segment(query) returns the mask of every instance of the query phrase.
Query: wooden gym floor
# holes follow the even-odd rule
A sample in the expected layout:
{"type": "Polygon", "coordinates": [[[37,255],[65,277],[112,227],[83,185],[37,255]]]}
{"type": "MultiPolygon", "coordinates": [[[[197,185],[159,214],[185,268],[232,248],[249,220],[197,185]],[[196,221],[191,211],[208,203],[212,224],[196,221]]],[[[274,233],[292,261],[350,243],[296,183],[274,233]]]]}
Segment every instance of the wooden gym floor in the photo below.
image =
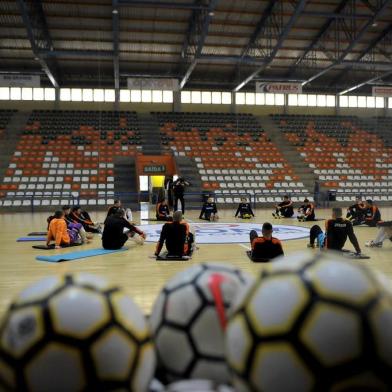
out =
{"type": "MultiPolygon", "coordinates": [[[[43,263],[35,260],[35,256],[41,254],[52,254],[56,252],[69,252],[69,249],[56,251],[40,251],[31,248],[32,242],[17,243],[16,239],[33,231],[45,231],[48,213],[2,213],[0,219],[0,319],[13,297],[24,287],[34,281],[49,274],[59,274],[83,271],[102,275],[115,284],[121,286],[141,306],[145,313],[149,313],[151,306],[163,284],[177,272],[193,264],[203,262],[227,262],[246,271],[255,274],[263,268],[263,264],[251,263],[246,256],[244,247],[239,244],[212,245],[200,244],[191,261],[185,262],[157,262],[152,257],[156,245],[148,242],[141,246],[129,242],[129,250],[125,252],[77,260],[72,262],[54,263],[43,263]]],[[[385,240],[383,248],[371,249],[365,248],[364,243],[376,236],[378,228],[356,227],[355,231],[362,249],[372,259],[357,261],[385,273],[392,281],[392,242],[385,240]]],[[[255,210],[256,217],[253,221],[261,224],[267,220],[274,224],[312,226],[312,222],[299,224],[295,219],[274,220],[271,216],[271,210],[255,210]]],[[[285,254],[289,255],[293,252],[306,249],[307,239],[286,241],[283,243],[285,254]]],[[[233,210],[220,210],[220,222],[235,222],[233,210]]],[[[84,245],[77,250],[101,247],[101,241],[96,234],[91,244],[84,245]]],[[[392,207],[385,207],[381,209],[383,220],[392,220],[392,207]]],[[[94,221],[103,222],[106,212],[90,212],[94,221]]],[[[317,218],[325,218],[330,216],[330,209],[317,210],[317,218]]],[[[197,222],[198,211],[187,211],[186,215],[187,219],[197,222]]],[[[134,212],[134,222],[140,224],[140,212],[134,212]]],[[[352,249],[351,243],[347,242],[346,248],[352,249]]],[[[150,208],[150,217],[154,216],[154,211],[150,208]]],[[[320,226],[325,227],[322,220],[320,226]]]]}

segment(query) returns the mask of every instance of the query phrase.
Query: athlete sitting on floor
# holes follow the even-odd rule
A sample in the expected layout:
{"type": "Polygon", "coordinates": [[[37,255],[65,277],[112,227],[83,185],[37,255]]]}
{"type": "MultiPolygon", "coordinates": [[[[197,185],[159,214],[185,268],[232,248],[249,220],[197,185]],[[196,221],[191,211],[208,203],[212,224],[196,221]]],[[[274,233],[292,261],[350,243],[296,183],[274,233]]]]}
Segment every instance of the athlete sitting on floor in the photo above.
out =
{"type": "Polygon", "coordinates": [[[357,254],[361,254],[361,250],[354,232],[352,224],[349,220],[342,217],[343,213],[341,208],[332,208],[332,219],[327,220],[325,227],[326,230],[324,239],[322,236],[322,230],[318,225],[314,225],[311,229],[310,234],[310,242],[308,247],[314,247],[314,242],[317,237],[318,240],[318,244],[320,248],[324,247],[324,248],[332,250],[342,251],[348,237],[354,247],[357,254]]]}
{"type": "Polygon", "coordinates": [[[76,224],[71,223],[68,229],[67,224],[64,218],[64,213],[61,209],[55,212],[55,213],[49,224],[46,244],[48,247],[53,240],[55,243],[55,249],[59,249],[63,246],[68,246],[74,243],[80,243],[81,239],[79,236],[79,230],[71,226],[76,225],[76,224]]]}
{"type": "Polygon", "coordinates": [[[366,207],[365,218],[363,223],[368,226],[372,227],[376,227],[378,222],[381,221],[381,215],[380,211],[376,205],[375,205],[371,199],[367,199],[369,200],[366,200],[366,207]]]}
{"type": "Polygon", "coordinates": [[[164,244],[166,244],[166,248],[168,252],[168,257],[180,257],[192,255],[194,248],[194,234],[191,232],[189,224],[183,220],[182,211],[176,211],[173,215],[173,221],[165,223],[162,228],[159,240],[156,247],[155,256],[159,256],[160,253],[164,244]]]}
{"type": "Polygon", "coordinates": [[[272,236],[273,230],[271,223],[265,222],[262,227],[262,235],[260,238],[255,230],[250,231],[251,253],[251,257],[253,261],[260,262],[267,262],[274,258],[279,256],[284,255],[283,249],[280,240],[272,236]]]}
{"type": "MultiPolygon", "coordinates": [[[[106,219],[110,216],[115,214],[118,210],[123,208],[121,200],[117,199],[116,198],[113,205],[109,207],[105,221],[106,223],[106,219]]],[[[131,223],[132,221],[132,211],[128,208],[126,209],[125,210],[126,217],[131,223]]]]}
{"type": "Polygon", "coordinates": [[[159,221],[172,221],[173,218],[170,216],[170,212],[169,207],[165,199],[164,199],[156,204],[156,219],[159,221]]]}
{"type": "Polygon", "coordinates": [[[199,216],[199,219],[210,221],[216,221],[220,218],[219,217],[217,213],[217,207],[215,202],[214,202],[212,197],[209,197],[205,203],[203,204],[202,209],[199,216]]]}
{"type": "Polygon", "coordinates": [[[293,216],[294,214],[293,203],[291,199],[286,195],[281,203],[275,205],[275,213],[272,213],[273,217],[276,218],[289,218],[293,216]]]}
{"type": "Polygon", "coordinates": [[[347,210],[346,218],[350,220],[354,226],[357,225],[361,224],[364,220],[366,211],[366,205],[362,200],[362,199],[359,195],[356,199],[356,200],[355,204],[351,205],[347,210]]]}
{"type": "MultiPolygon", "coordinates": [[[[82,243],[89,243],[92,238],[92,234],[87,234],[82,224],[80,223],[74,223],[70,216],[71,208],[70,206],[66,205],[62,207],[62,210],[64,214],[64,219],[67,225],[68,230],[71,230],[75,232],[80,236],[81,242],[82,243]]],[[[49,216],[47,219],[48,225],[48,229],[49,231],[49,226],[51,221],[55,218],[54,214],[53,216],[49,216]]]]}
{"type": "Polygon", "coordinates": [[[126,241],[130,238],[134,239],[138,244],[143,244],[144,240],[146,237],[145,233],[129,222],[126,218],[124,209],[119,209],[117,212],[107,218],[105,224],[102,236],[102,244],[103,248],[108,249],[118,249],[122,248],[126,241]]]}
{"type": "Polygon", "coordinates": [[[365,246],[370,247],[382,247],[383,243],[383,241],[389,238],[390,241],[392,241],[392,221],[381,221],[376,224],[379,229],[378,233],[375,239],[366,243],[365,242],[365,246]]]}
{"type": "Polygon", "coordinates": [[[310,202],[307,198],[305,198],[303,203],[298,210],[298,214],[297,219],[300,221],[314,221],[315,219],[315,215],[314,204],[310,202]]]}
{"type": "Polygon", "coordinates": [[[101,231],[100,226],[97,224],[93,223],[89,215],[86,211],[82,210],[80,206],[73,206],[69,215],[70,219],[72,219],[73,223],[81,223],[86,231],[87,232],[96,233],[100,233],[101,231]]]}
{"type": "Polygon", "coordinates": [[[247,200],[247,198],[243,197],[239,205],[235,214],[235,217],[239,216],[242,219],[250,219],[255,216],[251,207],[251,205],[247,200]]]}

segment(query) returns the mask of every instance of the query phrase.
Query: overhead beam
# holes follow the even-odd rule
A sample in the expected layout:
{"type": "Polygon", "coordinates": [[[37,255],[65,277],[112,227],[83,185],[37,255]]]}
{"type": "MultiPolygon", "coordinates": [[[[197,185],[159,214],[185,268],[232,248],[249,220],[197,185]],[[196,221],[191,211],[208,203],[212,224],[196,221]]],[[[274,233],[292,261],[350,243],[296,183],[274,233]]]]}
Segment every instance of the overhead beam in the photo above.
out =
{"type": "Polygon", "coordinates": [[[345,94],[353,91],[368,84],[372,83],[385,77],[392,75],[392,67],[389,71],[360,83],[344,90],[337,94],[339,95],[343,95],[345,94]]]}
{"type": "MultiPolygon", "coordinates": [[[[335,22],[335,18],[331,18],[322,25],[321,29],[301,55],[294,63],[287,72],[286,76],[291,76],[295,71],[297,67],[308,55],[311,52],[316,48],[319,42],[326,32],[330,29],[331,25],[335,22]]],[[[349,0],[342,0],[337,7],[334,12],[334,14],[338,14],[344,9],[347,4],[349,0]]]]}
{"type": "Polygon", "coordinates": [[[304,11],[302,16],[310,16],[323,18],[338,19],[364,19],[366,20],[371,18],[373,14],[352,14],[346,13],[332,12],[310,11],[304,11]]]}
{"type": "Polygon", "coordinates": [[[208,10],[208,6],[190,4],[186,3],[163,2],[151,0],[118,0],[118,6],[127,6],[155,8],[176,9],[200,10],[208,10]]]}
{"type": "Polygon", "coordinates": [[[249,51],[255,43],[265,26],[268,19],[271,15],[273,10],[273,8],[276,2],[275,0],[270,0],[262,15],[255,28],[246,46],[242,51],[240,57],[243,58],[247,55],[248,55],[249,51]]]}
{"type": "Polygon", "coordinates": [[[32,51],[36,59],[52,84],[55,88],[59,88],[58,78],[55,64],[49,61],[42,56],[42,51],[53,51],[54,49],[49,33],[43,8],[40,0],[36,0],[30,3],[30,10],[25,0],[17,0],[23,21],[26,28],[32,51]]]}
{"type": "MultiPolygon", "coordinates": [[[[379,36],[374,39],[357,57],[355,61],[356,62],[360,62],[363,58],[374,50],[382,41],[388,34],[392,33],[392,24],[389,24],[382,32],[379,36]]],[[[351,66],[341,72],[338,76],[334,78],[330,85],[336,84],[340,80],[352,69],[355,67],[351,66]]],[[[390,61],[392,61],[392,56],[391,56],[383,50],[381,49],[378,51],[386,58],[390,61]]]]}
{"type": "Polygon", "coordinates": [[[235,88],[234,91],[237,92],[255,77],[269,65],[274,59],[277,53],[282,46],[288,34],[299,16],[302,12],[306,4],[306,0],[299,0],[296,5],[295,9],[288,22],[283,29],[274,48],[263,64],[253,72],[246,78],[239,83],[235,88]]]}
{"type": "Polygon", "coordinates": [[[65,57],[63,58],[69,57],[92,58],[114,58],[114,51],[108,51],[86,50],[54,50],[52,51],[39,51],[37,52],[41,57],[45,58],[60,57],[65,57]]]}
{"type": "Polygon", "coordinates": [[[118,0],[112,0],[112,23],[113,45],[113,68],[114,78],[115,98],[115,102],[119,102],[120,77],[119,60],[119,19],[118,0]]]}
{"type": "MultiPolygon", "coordinates": [[[[196,45],[192,50],[194,52],[192,60],[185,73],[185,74],[180,83],[180,90],[185,86],[197,64],[199,58],[202,52],[206,37],[207,37],[210,23],[212,17],[219,0],[210,0],[210,2],[207,10],[198,13],[195,21],[193,31],[189,34],[193,34],[198,37],[196,45]]],[[[187,46],[186,51],[191,47],[190,43],[191,39],[189,37],[187,46]]],[[[186,53],[183,54],[186,56],[186,53]]]]}
{"type": "Polygon", "coordinates": [[[328,72],[337,65],[339,65],[345,58],[355,45],[359,42],[370,26],[374,23],[377,18],[383,14],[392,1],[390,0],[385,0],[375,13],[373,14],[372,18],[367,21],[357,34],[356,36],[350,43],[334,63],[324,69],[311,77],[301,84],[304,86],[309,83],[315,80],[328,72]]]}

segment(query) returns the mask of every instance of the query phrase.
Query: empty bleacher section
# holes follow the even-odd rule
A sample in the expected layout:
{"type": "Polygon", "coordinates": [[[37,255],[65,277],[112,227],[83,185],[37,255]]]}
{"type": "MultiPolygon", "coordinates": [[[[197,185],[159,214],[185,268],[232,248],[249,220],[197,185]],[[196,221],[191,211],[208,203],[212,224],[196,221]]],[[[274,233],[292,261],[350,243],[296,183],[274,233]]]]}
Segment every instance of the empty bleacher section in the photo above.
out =
{"type": "Polygon", "coordinates": [[[3,183],[4,177],[7,177],[8,165],[10,160],[14,152],[24,125],[25,125],[29,113],[23,112],[19,112],[15,110],[0,110],[0,182],[0,198],[4,196],[6,189],[3,183]]]}
{"type": "Polygon", "coordinates": [[[365,197],[370,197],[377,201],[385,201],[392,200],[392,196],[389,195],[392,187],[392,149],[386,139],[387,135],[386,121],[378,119],[371,124],[355,116],[325,116],[303,115],[272,115],[274,119],[286,140],[295,146],[302,159],[316,174],[323,188],[337,191],[337,201],[351,201],[356,194],[365,197]],[[377,129],[379,124],[385,124],[385,128],[381,126],[379,135],[377,129]]]}
{"type": "Polygon", "coordinates": [[[71,111],[33,111],[18,142],[14,154],[9,163],[7,174],[3,181],[3,206],[30,206],[32,202],[37,206],[54,206],[72,202],[84,205],[105,205],[113,201],[115,188],[114,181],[114,157],[133,157],[141,147],[141,140],[137,115],[133,112],[71,111]]]}
{"type": "Polygon", "coordinates": [[[284,194],[291,194],[295,200],[301,199],[308,191],[279,151],[276,145],[271,142],[255,117],[249,114],[205,113],[167,113],[157,112],[156,115],[160,126],[162,143],[166,151],[172,150],[175,156],[193,158],[197,165],[201,177],[203,190],[216,193],[218,202],[237,203],[241,196],[246,196],[261,203],[273,202],[281,199],[284,194]]]}

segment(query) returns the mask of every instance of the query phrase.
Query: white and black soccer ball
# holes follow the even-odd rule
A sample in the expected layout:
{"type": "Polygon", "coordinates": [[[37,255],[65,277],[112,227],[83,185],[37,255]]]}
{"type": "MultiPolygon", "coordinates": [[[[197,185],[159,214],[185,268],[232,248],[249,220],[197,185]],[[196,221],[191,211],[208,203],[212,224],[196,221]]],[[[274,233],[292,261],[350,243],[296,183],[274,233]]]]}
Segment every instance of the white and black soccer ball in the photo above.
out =
{"type": "Polygon", "coordinates": [[[126,295],[119,289],[108,284],[105,279],[85,273],[71,275],[47,277],[23,290],[11,305],[0,328],[0,389],[35,391],[44,391],[119,390],[146,391],[155,371],[155,354],[150,337],[147,323],[141,311],[131,298],[126,295]]]}
{"type": "Polygon", "coordinates": [[[230,317],[226,333],[226,355],[233,377],[233,385],[236,391],[357,391],[370,391],[392,390],[392,300],[390,284],[368,268],[361,264],[342,259],[336,253],[326,253],[316,255],[302,253],[271,264],[270,268],[264,270],[256,282],[242,297],[230,317]]]}
{"type": "Polygon", "coordinates": [[[218,383],[227,383],[230,378],[224,355],[224,334],[229,308],[242,289],[254,281],[249,275],[229,265],[208,263],[195,265],[177,274],[165,285],[155,303],[150,318],[150,323],[157,352],[160,371],[168,381],[183,379],[208,379],[218,383]]]}

